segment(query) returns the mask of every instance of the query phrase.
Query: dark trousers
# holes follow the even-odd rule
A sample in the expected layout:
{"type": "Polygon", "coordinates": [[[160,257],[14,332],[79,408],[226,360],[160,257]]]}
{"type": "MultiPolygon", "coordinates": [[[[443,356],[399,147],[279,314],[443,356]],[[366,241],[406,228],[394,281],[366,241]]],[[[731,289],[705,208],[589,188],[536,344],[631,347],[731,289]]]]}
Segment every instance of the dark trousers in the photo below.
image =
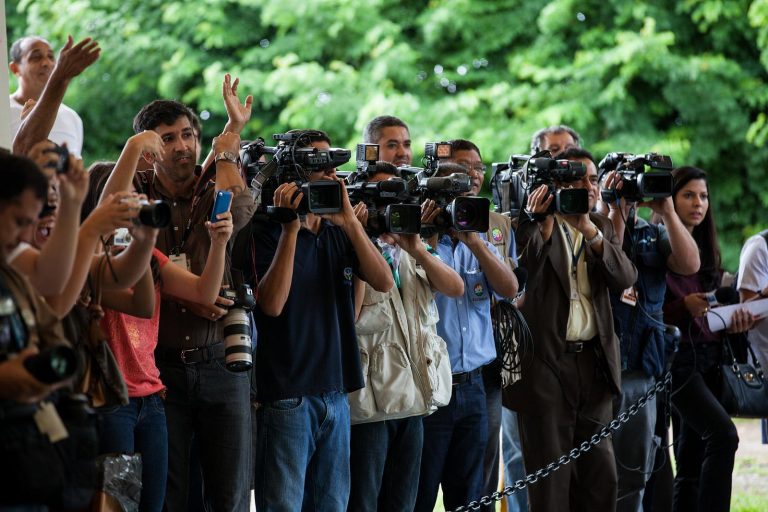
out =
{"type": "Polygon", "coordinates": [[[739,440],[734,423],[716,398],[720,391],[720,377],[721,345],[717,343],[682,344],[672,367],[672,405],[677,414],[673,415],[673,426],[676,440],[675,455],[677,466],[674,487],[673,510],[681,512],[698,511],[728,511],[730,507],[733,465],[739,440]]]}
{"type": "Polygon", "coordinates": [[[351,486],[348,510],[356,512],[372,511],[387,512],[410,512],[414,508],[417,494],[423,442],[423,424],[421,416],[383,421],[355,425],[351,426],[351,455],[350,460],[351,486]]]}
{"type": "Polygon", "coordinates": [[[433,512],[439,486],[442,485],[444,508],[448,510],[456,508],[481,497],[483,474],[483,460],[488,437],[486,408],[484,387],[481,374],[474,375],[464,383],[453,386],[451,400],[448,405],[440,408],[433,414],[423,419],[424,431],[424,439],[416,511],[433,512]]]}
{"type": "MultiPolygon", "coordinates": [[[[486,396],[486,404],[488,423],[488,440],[485,450],[484,460],[483,483],[482,495],[485,496],[497,491],[499,486],[499,468],[501,452],[501,442],[500,435],[502,415],[501,384],[500,366],[492,363],[483,368],[484,385],[486,396]]],[[[496,506],[488,506],[483,510],[494,511],[496,506]]]]}
{"type": "Polygon", "coordinates": [[[194,438],[197,443],[202,471],[204,504],[207,511],[248,511],[250,498],[251,428],[249,372],[236,373],[226,370],[223,359],[187,365],[181,363],[158,360],[162,381],[169,388],[165,405],[168,431],[169,455],[168,483],[164,510],[173,511],[187,510],[191,444],[194,438]]]}
{"type": "MultiPolygon", "coordinates": [[[[546,413],[541,415],[518,414],[521,430],[521,439],[526,473],[531,473],[549,464],[590,438],[612,419],[612,395],[603,370],[593,347],[588,346],[584,352],[563,354],[559,362],[560,378],[563,392],[558,394],[546,413]]],[[[528,488],[529,504],[531,512],[552,511],[562,512],[573,511],[593,511],[610,512],[615,510],[617,495],[617,475],[611,438],[604,440],[574,461],[562,467],[528,488]]]]}

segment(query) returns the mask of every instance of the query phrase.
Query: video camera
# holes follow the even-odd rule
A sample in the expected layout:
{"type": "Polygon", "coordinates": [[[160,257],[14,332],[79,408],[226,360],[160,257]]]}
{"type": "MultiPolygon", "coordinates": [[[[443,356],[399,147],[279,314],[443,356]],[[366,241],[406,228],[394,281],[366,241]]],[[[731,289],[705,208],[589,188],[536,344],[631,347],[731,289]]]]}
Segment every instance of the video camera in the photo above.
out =
{"type": "Polygon", "coordinates": [[[648,153],[644,155],[637,155],[617,152],[613,152],[606,155],[600,162],[598,167],[600,176],[615,169],[623,184],[621,189],[602,189],[601,194],[602,201],[614,203],[622,197],[631,202],[640,202],[647,198],[663,198],[672,196],[673,182],[671,170],[674,168],[671,157],[654,153],[648,153]]]}
{"type": "Polygon", "coordinates": [[[335,168],[349,161],[351,156],[349,150],[338,148],[320,149],[310,146],[320,136],[320,132],[309,130],[302,130],[280,134],[274,134],[273,139],[278,143],[274,147],[266,146],[263,138],[241,144],[240,155],[247,182],[261,199],[260,209],[267,210],[273,203],[274,192],[279,185],[285,183],[296,182],[304,196],[296,213],[303,214],[310,212],[317,214],[337,212],[341,210],[341,190],[339,182],[328,180],[309,181],[312,172],[335,168]],[[271,155],[271,159],[265,162],[266,155],[271,155]]]}
{"type": "Polygon", "coordinates": [[[542,185],[546,185],[550,194],[554,197],[547,214],[557,213],[564,214],[583,214],[589,212],[588,190],[584,189],[557,189],[555,183],[571,183],[581,180],[587,174],[583,163],[559,159],[553,159],[548,151],[542,151],[531,156],[520,154],[511,155],[509,161],[493,163],[491,185],[498,210],[511,215],[518,215],[525,203],[525,197],[542,185]]]}
{"type": "Polygon", "coordinates": [[[471,178],[465,173],[455,173],[445,176],[434,176],[430,170],[411,167],[400,167],[401,175],[405,175],[408,185],[408,192],[414,203],[421,204],[428,199],[433,200],[443,211],[433,220],[433,225],[422,233],[428,236],[434,230],[441,234],[453,229],[460,231],[469,231],[484,232],[488,230],[490,201],[486,198],[462,195],[471,190],[471,178]]]}
{"type": "Polygon", "coordinates": [[[366,231],[370,237],[377,237],[384,233],[419,234],[421,226],[421,212],[419,204],[411,204],[411,198],[408,194],[405,180],[394,176],[388,180],[373,182],[369,181],[372,175],[376,173],[376,165],[379,155],[379,144],[357,144],[357,170],[348,177],[349,183],[347,189],[351,204],[364,203],[368,208],[368,218],[366,226],[366,231]]]}

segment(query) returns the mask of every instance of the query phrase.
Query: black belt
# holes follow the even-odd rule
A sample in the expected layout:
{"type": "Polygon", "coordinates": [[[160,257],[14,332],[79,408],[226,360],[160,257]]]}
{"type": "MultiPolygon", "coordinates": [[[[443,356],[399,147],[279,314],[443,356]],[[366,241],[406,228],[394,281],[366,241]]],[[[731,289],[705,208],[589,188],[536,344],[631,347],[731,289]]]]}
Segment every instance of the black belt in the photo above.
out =
{"type": "Polygon", "coordinates": [[[452,385],[458,385],[463,384],[469,381],[474,377],[479,376],[482,374],[483,367],[480,367],[473,370],[466,372],[456,373],[452,374],[452,385]]]}
{"type": "Polygon", "coordinates": [[[158,350],[158,354],[162,360],[173,362],[180,362],[184,364],[194,364],[223,358],[225,354],[224,346],[222,342],[218,342],[212,345],[187,349],[166,349],[158,350]]]}
{"type": "Polygon", "coordinates": [[[573,341],[566,341],[565,346],[565,353],[579,353],[583,352],[586,348],[590,347],[600,339],[596,336],[589,340],[573,341]]]}

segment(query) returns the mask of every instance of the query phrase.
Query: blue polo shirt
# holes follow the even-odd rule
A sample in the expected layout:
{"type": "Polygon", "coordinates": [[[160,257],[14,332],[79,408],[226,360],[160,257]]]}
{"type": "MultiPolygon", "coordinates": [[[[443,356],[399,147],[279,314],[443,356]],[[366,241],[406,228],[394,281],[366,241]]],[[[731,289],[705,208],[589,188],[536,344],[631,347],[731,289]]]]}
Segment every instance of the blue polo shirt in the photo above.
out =
{"type": "MultiPolygon", "coordinates": [[[[481,268],[478,260],[464,243],[458,242],[454,247],[451,238],[447,235],[443,235],[438,242],[437,252],[442,261],[455,270],[461,277],[464,282],[464,296],[452,298],[436,292],[436,301],[440,317],[437,327],[437,332],[446,342],[451,363],[452,373],[459,373],[473,370],[493,361],[497,356],[493,335],[490,314],[492,288],[481,268]]],[[[503,260],[497,249],[492,244],[488,243],[484,234],[478,234],[489,249],[498,259],[503,260]]]]}
{"type": "MultiPolygon", "coordinates": [[[[254,311],[258,336],[256,367],[257,397],[260,402],[315,395],[331,391],[349,392],[362,388],[364,384],[355,329],[353,274],[358,274],[358,261],[350,241],[342,229],[324,220],[318,234],[304,228],[298,232],[290,293],[281,315],[273,317],[264,314],[257,305],[254,311]]],[[[255,224],[256,275],[260,278],[264,276],[272,261],[282,229],[281,225],[273,222],[255,224]]]]}

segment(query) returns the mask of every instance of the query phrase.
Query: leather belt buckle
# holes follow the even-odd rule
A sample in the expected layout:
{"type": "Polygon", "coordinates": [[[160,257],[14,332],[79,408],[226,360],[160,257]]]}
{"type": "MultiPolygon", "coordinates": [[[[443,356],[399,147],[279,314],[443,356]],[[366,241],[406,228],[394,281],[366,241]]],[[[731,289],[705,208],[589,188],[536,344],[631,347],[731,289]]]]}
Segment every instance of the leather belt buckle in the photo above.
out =
{"type": "Polygon", "coordinates": [[[192,348],[194,349],[184,349],[180,351],[180,358],[182,363],[185,364],[194,364],[194,362],[192,361],[187,362],[187,354],[190,354],[195,352],[199,350],[196,348],[192,348]]]}
{"type": "Polygon", "coordinates": [[[579,353],[583,352],[585,343],[581,341],[577,342],[568,342],[567,341],[565,353],[579,353]]]}

